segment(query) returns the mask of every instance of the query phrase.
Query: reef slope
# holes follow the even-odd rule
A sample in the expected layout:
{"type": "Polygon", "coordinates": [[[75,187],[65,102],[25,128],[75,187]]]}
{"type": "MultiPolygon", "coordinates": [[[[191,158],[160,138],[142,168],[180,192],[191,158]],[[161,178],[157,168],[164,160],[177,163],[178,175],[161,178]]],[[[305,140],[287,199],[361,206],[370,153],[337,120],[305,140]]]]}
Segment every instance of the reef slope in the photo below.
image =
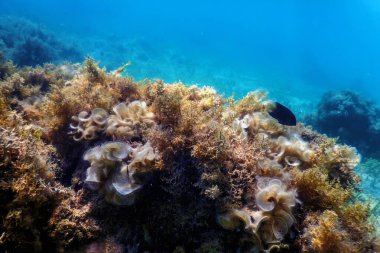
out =
{"type": "Polygon", "coordinates": [[[2,205],[0,212],[0,251],[7,252],[378,252],[374,226],[370,221],[370,205],[355,200],[359,178],[353,170],[360,160],[355,148],[341,144],[299,123],[295,126],[284,126],[268,114],[274,106],[263,91],[254,91],[239,101],[223,97],[210,87],[187,86],[181,83],[165,84],[160,80],[137,82],[121,75],[123,68],[108,73],[89,59],[82,65],[45,65],[41,67],[17,69],[9,62],[2,61],[0,68],[0,198],[2,205]]]}

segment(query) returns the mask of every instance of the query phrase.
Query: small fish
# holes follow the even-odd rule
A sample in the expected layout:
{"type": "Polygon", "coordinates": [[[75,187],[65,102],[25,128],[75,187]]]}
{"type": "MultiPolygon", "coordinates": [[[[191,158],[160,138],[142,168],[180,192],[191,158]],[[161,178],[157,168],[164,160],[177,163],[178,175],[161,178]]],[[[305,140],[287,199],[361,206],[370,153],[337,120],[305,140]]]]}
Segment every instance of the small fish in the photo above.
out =
{"type": "Polygon", "coordinates": [[[292,111],[283,105],[277,102],[274,102],[275,106],[273,110],[269,112],[270,115],[277,120],[281,124],[289,126],[295,126],[297,122],[296,119],[295,115],[292,112],[292,111]]]}

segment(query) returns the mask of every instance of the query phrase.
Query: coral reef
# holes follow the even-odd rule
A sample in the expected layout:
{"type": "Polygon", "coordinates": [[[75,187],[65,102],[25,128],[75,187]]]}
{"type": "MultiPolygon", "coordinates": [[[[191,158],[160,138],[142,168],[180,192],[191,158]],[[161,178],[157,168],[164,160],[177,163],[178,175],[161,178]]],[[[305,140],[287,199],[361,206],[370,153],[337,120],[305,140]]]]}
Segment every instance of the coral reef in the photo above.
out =
{"type": "Polygon", "coordinates": [[[263,91],[252,92],[241,100],[225,98],[209,87],[187,86],[181,83],[165,84],[160,80],[137,82],[121,75],[124,67],[109,73],[98,67],[94,60],[88,58],[83,65],[46,65],[35,68],[16,69],[11,62],[2,62],[0,67],[6,70],[0,80],[0,199],[3,207],[0,211],[0,251],[9,252],[368,252],[376,252],[378,245],[374,225],[371,220],[372,203],[360,201],[359,180],[355,170],[360,160],[355,148],[342,144],[303,125],[287,126],[281,124],[269,114],[273,104],[263,91]]]}
{"type": "Polygon", "coordinates": [[[0,16],[0,50],[4,53],[6,58],[14,61],[17,66],[32,66],[41,65],[47,62],[55,63],[62,62],[65,60],[76,62],[82,59],[81,53],[73,46],[68,45],[68,43],[64,43],[39,25],[25,19],[12,16],[0,16]]]}
{"type": "Polygon", "coordinates": [[[380,140],[380,109],[375,106],[372,102],[366,100],[358,94],[351,91],[342,91],[338,92],[329,92],[323,96],[316,112],[308,121],[320,131],[327,134],[332,137],[339,137],[339,141],[355,146],[360,152],[369,157],[380,158],[377,147],[380,140]]]}

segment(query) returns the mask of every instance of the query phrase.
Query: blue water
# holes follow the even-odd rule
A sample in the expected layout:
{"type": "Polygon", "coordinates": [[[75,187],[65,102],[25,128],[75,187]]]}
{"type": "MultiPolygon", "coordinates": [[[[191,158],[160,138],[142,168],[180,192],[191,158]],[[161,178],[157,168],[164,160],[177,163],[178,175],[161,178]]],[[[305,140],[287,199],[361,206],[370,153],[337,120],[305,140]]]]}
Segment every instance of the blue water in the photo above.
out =
{"type": "Polygon", "coordinates": [[[301,111],[319,98],[324,91],[331,89],[353,89],[376,101],[380,101],[380,76],[378,72],[380,66],[380,1],[368,0],[337,0],[333,1],[321,0],[304,1],[300,0],[280,1],[271,0],[263,1],[212,1],[208,0],[182,1],[156,1],[152,0],[132,1],[115,0],[111,1],[97,0],[0,0],[0,14],[9,14],[25,17],[43,26],[65,38],[75,41],[84,54],[93,56],[110,70],[129,60],[133,63],[128,72],[137,79],[149,78],[161,78],[168,82],[180,80],[186,83],[197,83],[213,86],[227,95],[234,94],[238,97],[253,89],[264,88],[270,91],[272,96],[283,102],[291,103],[295,109],[301,111]]]}

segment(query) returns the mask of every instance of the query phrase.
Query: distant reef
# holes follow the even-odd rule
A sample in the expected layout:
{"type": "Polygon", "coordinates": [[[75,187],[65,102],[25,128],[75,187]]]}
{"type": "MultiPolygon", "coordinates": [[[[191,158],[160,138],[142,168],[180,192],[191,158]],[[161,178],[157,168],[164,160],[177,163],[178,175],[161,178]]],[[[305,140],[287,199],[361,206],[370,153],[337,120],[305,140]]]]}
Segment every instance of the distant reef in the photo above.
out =
{"type": "Polygon", "coordinates": [[[376,226],[370,219],[372,203],[357,200],[359,179],[354,169],[360,160],[355,148],[318,133],[300,123],[295,126],[284,126],[269,115],[274,103],[268,99],[264,91],[253,91],[240,100],[223,97],[210,87],[187,86],[181,83],[166,84],[159,80],[138,82],[121,75],[127,65],[108,73],[91,59],[87,59],[84,64],[45,65],[33,68],[17,68],[10,62],[1,60],[0,68],[0,252],[200,252],[294,252],[348,253],[379,252],[380,244],[376,237],[376,226]]]}
{"type": "Polygon", "coordinates": [[[46,29],[37,24],[25,19],[13,16],[0,16],[0,49],[3,53],[5,58],[12,60],[18,67],[41,65],[46,62],[57,63],[62,62],[65,60],[74,62],[81,61],[83,58],[81,54],[75,47],[66,42],[62,42],[62,39],[58,38],[46,29]]]}
{"type": "Polygon", "coordinates": [[[309,118],[309,122],[318,130],[329,135],[331,137],[338,137],[340,142],[347,143],[356,147],[361,153],[367,157],[374,157],[378,159],[380,158],[380,152],[379,148],[380,138],[380,108],[376,107],[375,104],[365,99],[365,98],[354,92],[347,90],[345,91],[329,92],[324,95],[319,103],[315,115],[309,118]]]}

